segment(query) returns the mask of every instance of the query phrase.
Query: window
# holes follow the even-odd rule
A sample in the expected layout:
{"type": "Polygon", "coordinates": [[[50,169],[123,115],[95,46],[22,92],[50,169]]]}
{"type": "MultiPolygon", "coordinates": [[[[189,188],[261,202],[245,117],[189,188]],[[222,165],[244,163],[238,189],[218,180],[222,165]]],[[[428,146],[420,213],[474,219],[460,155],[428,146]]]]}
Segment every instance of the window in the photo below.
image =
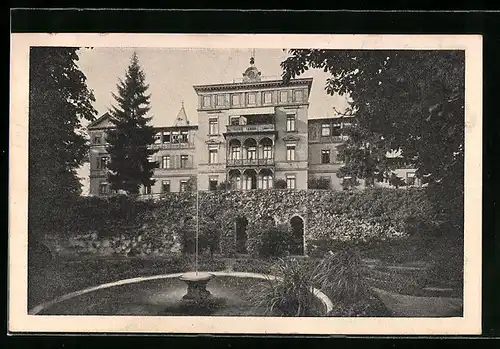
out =
{"type": "Polygon", "coordinates": [[[266,159],[272,159],[272,146],[267,144],[263,146],[263,158],[266,159]]]}
{"type": "Polygon", "coordinates": [[[235,177],[234,176],[232,183],[232,189],[236,190],[241,188],[241,176],[239,175],[235,177]]]}
{"type": "Polygon", "coordinates": [[[286,146],[287,154],[287,161],[294,161],[295,159],[295,152],[296,146],[294,145],[288,145],[286,146]]]}
{"type": "Polygon", "coordinates": [[[295,115],[293,114],[288,114],[286,120],[286,128],[287,132],[290,132],[295,131],[295,115]]]}
{"type": "Polygon", "coordinates": [[[180,160],[181,160],[180,167],[183,168],[187,168],[188,159],[188,155],[181,155],[180,160]]]}
{"type": "Polygon", "coordinates": [[[302,102],[303,98],[303,91],[301,90],[297,90],[294,92],[295,96],[295,102],[302,102]]]}
{"type": "Polygon", "coordinates": [[[180,183],[180,192],[185,192],[187,188],[187,180],[181,180],[180,183]]]}
{"type": "Polygon", "coordinates": [[[218,94],[220,95],[217,95],[216,101],[216,105],[219,106],[224,106],[225,104],[225,97],[227,97],[223,94],[218,94]]]}
{"type": "Polygon", "coordinates": [[[168,155],[164,156],[162,156],[162,168],[165,169],[170,169],[171,167],[171,163],[170,156],[168,155]]]}
{"type": "Polygon", "coordinates": [[[415,179],[415,173],[407,173],[407,183],[410,187],[411,186],[415,185],[416,181],[415,182],[416,177],[415,179]]]}
{"type": "Polygon", "coordinates": [[[179,131],[172,131],[171,136],[171,143],[178,143],[179,141],[179,131]]]}
{"type": "Polygon", "coordinates": [[[330,124],[322,124],[321,129],[321,135],[325,137],[328,136],[330,136],[331,132],[330,124]]]}
{"type": "Polygon", "coordinates": [[[248,146],[247,149],[247,159],[256,159],[256,147],[254,146],[248,146]]]}
{"type": "Polygon", "coordinates": [[[233,116],[231,117],[230,118],[230,125],[234,126],[239,125],[239,117],[237,116],[233,116]]]}
{"type": "Polygon", "coordinates": [[[205,107],[209,107],[210,105],[210,101],[211,103],[210,98],[211,100],[210,96],[204,96],[203,99],[203,106],[205,107]]]}
{"type": "Polygon", "coordinates": [[[97,167],[99,169],[103,169],[103,170],[107,168],[108,157],[106,156],[102,156],[98,158],[97,167]]]}
{"type": "Polygon", "coordinates": [[[170,143],[171,141],[171,133],[168,131],[167,131],[163,133],[163,143],[170,143]]]}
{"type": "Polygon", "coordinates": [[[286,177],[287,189],[295,189],[296,185],[296,180],[295,175],[287,175],[286,177]]]}
{"type": "Polygon", "coordinates": [[[264,102],[265,104],[269,104],[272,103],[272,92],[264,92],[264,102]]]}
{"type": "Polygon", "coordinates": [[[239,106],[240,104],[240,96],[239,94],[236,94],[232,95],[232,105],[235,106],[239,106]]]}
{"type": "Polygon", "coordinates": [[[94,136],[93,140],[93,144],[100,144],[101,142],[101,135],[97,135],[95,136],[94,136]]]}
{"type": "Polygon", "coordinates": [[[161,133],[156,133],[154,137],[154,144],[158,144],[161,143],[161,133]]]}
{"type": "Polygon", "coordinates": [[[330,150],[322,150],[321,155],[321,162],[322,164],[326,164],[330,163],[330,150]]]}
{"type": "Polygon", "coordinates": [[[212,164],[218,163],[218,149],[216,148],[209,148],[209,163],[212,164]]]}
{"type": "Polygon", "coordinates": [[[217,119],[215,118],[210,118],[209,121],[209,133],[210,135],[214,135],[218,134],[217,119]]]}
{"type": "Polygon", "coordinates": [[[99,185],[99,193],[100,195],[104,195],[108,194],[108,183],[106,182],[101,182],[99,185]]]}
{"type": "Polygon", "coordinates": [[[261,181],[261,189],[268,189],[272,188],[272,176],[270,175],[263,175],[261,181]]]}
{"type": "Polygon", "coordinates": [[[255,93],[249,93],[248,96],[248,104],[251,105],[255,105],[256,103],[256,97],[255,93]]]}
{"type": "Polygon", "coordinates": [[[144,185],[144,194],[150,194],[152,193],[152,189],[150,185],[146,185],[145,187],[144,185]]]}
{"type": "Polygon", "coordinates": [[[234,145],[231,148],[231,159],[235,160],[239,160],[240,158],[240,146],[234,145]]]}
{"type": "Polygon", "coordinates": [[[288,100],[288,91],[280,91],[280,102],[287,102],[288,100]]]}
{"type": "Polygon", "coordinates": [[[340,136],[341,134],[341,124],[339,123],[334,123],[332,127],[332,135],[335,136],[340,136]]]}
{"type": "Polygon", "coordinates": [[[162,183],[162,192],[165,193],[169,193],[170,191],[170,181],[168,180],[163,180],[162,183]]]}
{"type": "Polygon", "coordinates": [[[154,157],[150,155],[150,156],[147,157],[148,162],[150,163],[154,162],[153,158],[154,157]]]}
{"type": "Polygon", "coordinates": [[[180,139],[180,143],[188,143],[188,132],[186,129],[185,131],[181,131],[180,139]]]}
{"type": "Polygon", "coordinates": [[[331,177],[329,176],[320,176],[320,180],[324,181],[326,183],[330,184],[331,182],[331,177]]]}
{"type": "Polygon", "coordinates": [[[213,191],[217,190],[218,180],[218,178],[216,177],[209,177],[209,190],[213,191]]]}

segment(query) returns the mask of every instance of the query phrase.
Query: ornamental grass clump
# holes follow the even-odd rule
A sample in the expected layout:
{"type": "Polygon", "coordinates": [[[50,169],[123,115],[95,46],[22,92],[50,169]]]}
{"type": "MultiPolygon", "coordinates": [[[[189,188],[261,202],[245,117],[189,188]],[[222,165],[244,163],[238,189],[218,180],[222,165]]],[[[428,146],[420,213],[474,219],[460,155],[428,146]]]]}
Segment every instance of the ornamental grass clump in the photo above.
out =
{"type": "Polygon", "coordinates": [[[350,303],[358,301],[369,296],[370,289],[366,281],[365,267],[357,250],[354,246],[345,246],[335,252],[327,253],[317,267],[315,271],[315,281],[322,290],[327,293],[332,300],[344,303],[350,303]]]}
{"type": "Polygon", "coordinates": [[[312,290],[314,282],[314,276],[312,264],[295,259],[279,259],[272,269],[273,273],[277,278],[268,277],[265,281],[258,283],[251,288],[249,292],[252,304],[257,308],[262,309],[267,315],[282,316],[312,316],[318,313],[317,305],[312,290]]]}

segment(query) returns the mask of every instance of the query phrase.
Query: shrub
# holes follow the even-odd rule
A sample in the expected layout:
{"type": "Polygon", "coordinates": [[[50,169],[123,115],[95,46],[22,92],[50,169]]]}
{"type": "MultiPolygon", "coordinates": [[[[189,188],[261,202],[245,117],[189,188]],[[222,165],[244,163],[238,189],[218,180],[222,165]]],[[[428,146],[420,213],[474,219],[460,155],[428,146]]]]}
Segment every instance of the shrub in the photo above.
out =
{"type": "Polygon", "coordinates": [[[329,180],[325,178],[320,178],[322,177],[318,178],[312,178],[308,180],[308,189],[319,189],[326,190],[331,189],[331,184],[329,180]]]}
{"type": "Polygon", "coordinates": [[[223,181],[217,185],[217,190],[219,191],[230,190],[231,188],[231,183],[227,181],[223,181]]]}
{"type": "Polygon", "coordinates": [[[220,230],[220,226],[213,218],[202,216],[200,216],[199,221],[199,247],[200,251],[208,251],[212,257],[214,253],[219,251],[220,230]]]}
{"type": "Polygon", "coordinates": [[[308,316],[317,315],[318,312],[316,300],[312,292],[313,280],[314,276],[310,264],[302,262],[296,259],[279,259],[278,263],[274,267],[274,274],[282,279],[273,279],[269,278],[262,282],[255,284],[249,292],[251,300],[255,307],[263,308],[266,314],[272,315],[291,316],[308,316]]]}
{"type": "Polygon", "coordinates": [[[286,180],[282,179],[275,179],[273,183],[273,188],[278,189],[286,189],[287,187],[287,185],[286,180]]]}
{"type": "Polygon", "coordinates": [[[286,255],[290,250],[292,243],[292,235],[290,226],[287,224],[281,224],[275,225],[273,221],[267,219],[253,224],[248,224],[247,229],[248,238],[247,245],[247,249],[251,255],[257,256],[265,258],[272,257],[278,257],[286,255]]]}
{"type": "Polygon", "coordinates": [[[333,301],[338,301],[346,303],[351,303],[367,297],[369,291],[369,287],[366,281],[365,267],[358,251],[353,245],[347,244],[335,252],[331,252],[320,262],[315,271],[315,280],[323,291],[327,293],[333,301]]]}

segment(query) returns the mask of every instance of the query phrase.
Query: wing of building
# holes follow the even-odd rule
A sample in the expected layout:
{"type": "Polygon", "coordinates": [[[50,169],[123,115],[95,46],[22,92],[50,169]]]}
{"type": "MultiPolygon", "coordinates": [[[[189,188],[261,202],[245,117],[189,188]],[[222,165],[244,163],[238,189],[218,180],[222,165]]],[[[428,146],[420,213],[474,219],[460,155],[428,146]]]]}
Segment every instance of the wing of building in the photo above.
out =
{"type": "MultiPolygon", "coordinates": [[[[160,149],[151,160],[160,163],[154,174],[156,182],[152,188],[141,188],[144,194],[184,191],[190,178],[195,178],[199,190],[215,190],[221,182],[228,183],[233,190],[271,189],[275,180],[282,179],[290,189],[306,189],[310,178],[322,178],[328,180],[332,189],[343,189],[342,179],[337,177],[337,172],[342,165],[337,159],[337,146],[345,140],[341,129],[350,123],[349,118],[334,118],[310,119],[308,111],[313,78],[292,79],[287,85],[280,79],[264,79],[252,60],[249,67],[238,82],[193,86],[198,98],[197,116],[199,125],[191,125],[182,105],[173,126],[157,127],[155,143],[151,146],[160,149]]],[[[107,113],[87,127],[91,138],[90,195],[109,195],[109,186],[106,180],[106,164],[108,157],[105,148],[105,132],[112,126],[107,113]]],[[[414,169],[401,169],[396,173],[412,185],[420,185],[414,179],[414,169]]]]}

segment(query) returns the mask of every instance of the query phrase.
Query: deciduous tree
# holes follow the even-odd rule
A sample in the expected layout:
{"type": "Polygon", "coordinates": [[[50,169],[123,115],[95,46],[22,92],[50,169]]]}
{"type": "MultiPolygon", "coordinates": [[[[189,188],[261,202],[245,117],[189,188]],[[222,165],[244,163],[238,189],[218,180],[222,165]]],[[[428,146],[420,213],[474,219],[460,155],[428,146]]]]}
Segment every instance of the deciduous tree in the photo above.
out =
{"type": "Polygon", "coordinates": [[[416,176],[429,185],[429,192],[435,204],[436,211],[461,226],[463,222],[464,160],[464,107],[465,59],[463,51],[427,50],[414,51],[360,50],[353,51],[292,49],[288,58],[282,64],[284,82],[303,73],[310,68],[322,69],[332,76],[326,80],[325,90],[329,95],[337,94],[350,96],[350,107],[346,114],[355,114],[356,124],[347,131],[352,138],[339,150],[346,161],[346,170],[361,178],[372,179],[378,175],[390,175],[390,168],[404,164],[417,168],[416,176]],[[389,151],[399,152],[398,163],[391,164],[385,155],[389,151]]]}
{"type": "Polygon", "coordinates": [[[87,87],[86,77],[77,66],[78,56],[76,47],[32,47],[30,51],[29,96],[29,191],[28,199],[29,211],[29,232],[46,232],[60,226],[67,205],[81,193],[81,184],[76,171],[84,163],[88,156],[89,142],[82,129],[82,120],[95,120],[96,112],[92,105],[94,98],[92,91],[87,87]]]}

